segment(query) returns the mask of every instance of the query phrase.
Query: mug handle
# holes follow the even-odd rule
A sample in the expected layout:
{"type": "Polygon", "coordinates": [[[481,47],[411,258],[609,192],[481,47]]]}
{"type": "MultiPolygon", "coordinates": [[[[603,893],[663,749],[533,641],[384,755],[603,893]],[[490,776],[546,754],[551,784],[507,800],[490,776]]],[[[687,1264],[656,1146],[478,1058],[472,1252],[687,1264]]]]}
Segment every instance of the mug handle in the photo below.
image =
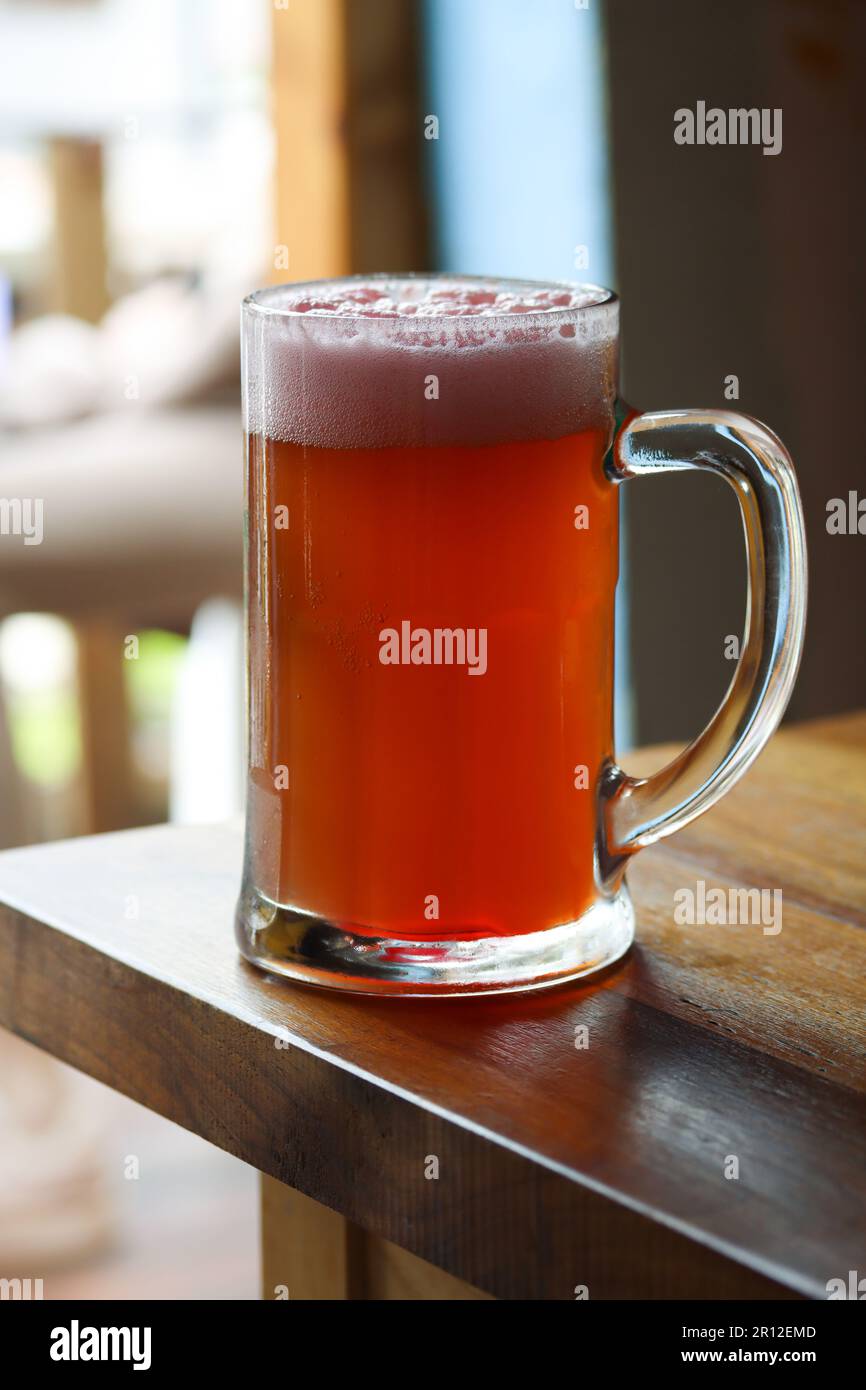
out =
{"type": "Polygon", "coordinates": [[[615,438],[605,464],[611,482],[690,468],[718,473],[733,487],[739,503],[745,532],[748,566],[748,587],[744,641],[733,679],[716,713],[702,733],[672,761],[649,778],[633,779],[611,760],[600,778],[599,869],[606,890],[616,888],[631,854],[687,825],[724,795],[756,758],[781,720],[796,678],[804,638],[807,590],[807,563],[803,514],[792,459],[782,443],[766,426],[743,414],[722,410],[684,410],[631,414],[615,438]]]}

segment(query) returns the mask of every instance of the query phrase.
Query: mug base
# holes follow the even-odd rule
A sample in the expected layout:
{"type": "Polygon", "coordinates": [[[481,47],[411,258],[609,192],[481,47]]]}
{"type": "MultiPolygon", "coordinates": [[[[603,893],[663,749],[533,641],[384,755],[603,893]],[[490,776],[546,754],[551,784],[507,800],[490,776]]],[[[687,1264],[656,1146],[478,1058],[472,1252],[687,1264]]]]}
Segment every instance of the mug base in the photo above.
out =
{"type": "Polygon", "coordinates": [[[542,989],[592,974],[615,962],[626,952],[634,937],[634,910],[624,882],[613,897],[600,897],[579,919],[556,927],[514,936],[451,935],[445,938],[388,938],[371,929],[328,921],[296,908],[271,901],[254,889],[243,890],[236,914],[236,936],[244,958],[264,970],[310,985],[356,993],[406,997],[457,996],[519,992],[542,989]]]}

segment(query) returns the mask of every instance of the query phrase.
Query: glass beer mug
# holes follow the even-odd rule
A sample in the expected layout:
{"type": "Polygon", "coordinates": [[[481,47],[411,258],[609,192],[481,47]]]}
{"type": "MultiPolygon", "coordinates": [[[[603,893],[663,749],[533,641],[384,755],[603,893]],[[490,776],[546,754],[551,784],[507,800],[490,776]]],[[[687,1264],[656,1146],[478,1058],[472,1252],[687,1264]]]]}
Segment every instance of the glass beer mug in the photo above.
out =
{"type": "Polygon", "coordinates": [[[236,927],[242,954],[262,968],[309,983],[378,994],[447,995],[532,989],[585,975],[617,960],[634,938],[634,915],[624,876],[631,855],[706,811],[746,770],[778,724],[795,681],[805,622],[806,569],[803,521],[792,462],[780,441],[756,420],[725,410],[682,410],[617,417],[618,300],[600,287],[431,276],[373,276],[265,289],[243,304],[243,377],[247,451],[246,559],[249,762],[245,863],[236,927]],[[618,570],[618,495],[623,481],[687,467],[714,471],[731,483],[741,508],[748,552],[749,594],[742,654],[724,701],[702,734],[665,768],[638,781],[617,767],[612,746],[614,601],[618,570]]]}

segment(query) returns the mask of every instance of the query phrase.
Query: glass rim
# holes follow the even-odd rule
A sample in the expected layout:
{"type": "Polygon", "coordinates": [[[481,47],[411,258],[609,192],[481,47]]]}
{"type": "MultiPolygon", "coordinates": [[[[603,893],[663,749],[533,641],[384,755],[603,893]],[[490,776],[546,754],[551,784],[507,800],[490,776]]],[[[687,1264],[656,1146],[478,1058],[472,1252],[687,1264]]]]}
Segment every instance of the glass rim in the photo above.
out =
{"type": "Polygon", "coordinates": [[[528,279],[511,277],[454,273],[443,271],[397,271],[329,277],[266,286],[251,292],[242,300],[242,311],[259,316],[321,323],[361,321],[368,325],[392,325],[396,323],[430,323],[459,325],[477,321],[500,325],[506,322],[522,324],[535,322],[553,324],[561,320],[573,321],[582,315],[613,307],[620,301],[616,291],[592,282],[528,279]],[[587,292],[596,296],[586,303],[517,312],[507,310],[479,315],[440,315],[428,314],[368,316],[301,312],[290,305],[269,303],[267,299],[289,292],[294,296],[337,285],[363,285],[380,282],[420,282],[424,281],[531,291],[547,289],[587,292]]]}

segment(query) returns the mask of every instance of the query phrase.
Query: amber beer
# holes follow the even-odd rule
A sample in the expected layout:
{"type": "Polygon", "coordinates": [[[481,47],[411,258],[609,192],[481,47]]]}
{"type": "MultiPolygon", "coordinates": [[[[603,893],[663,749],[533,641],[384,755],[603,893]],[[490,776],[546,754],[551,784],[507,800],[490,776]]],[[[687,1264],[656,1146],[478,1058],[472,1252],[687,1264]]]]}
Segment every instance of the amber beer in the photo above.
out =
{"type": "Polygon", "coordinates": [[[758,420],[718,408],[635,413],[616,410],[617,296],[597,287],[442,277],[375,277],[259,290],[243,303],[242,336],[248,484],[247,557],[249,772],[245,862],[236,918],[237,943],[247,960],[297,981],[371,993],[453,995],[533,989],[587,975],[622,958],[634,938],[635,916],[625,874],[633,855],[711,808],[749,767],[777,725],[793,688],[805,625],[806,565],[802,511],[790,455],[758,420]],[[618,484],[691,468],[714,473],[734,488],[744,522],[750,586],[742,653],[727,695],[699,737],[654,775],[636,780],[615,762],[612,737],[614,601],[618,567],[618,484]]]}
{"type": "MultiPolygon", "coordinates": [[[[414,940],[530,933],[575,920],[594,899],[595,784],[612,747],[613,607],[617,568],[617,494],[603,474],[611,400],[587,392],[573,330],[549,338],[544,316],[564,303],[518,299],[512,333],[493,337],[484,305],[498,297],[471,286],[438,301],[429,323],[419,318],[416,298],[402,311],[393,296],[298,307],[308,339],[276,347],[267,381],[256,386],[270,401],[301,391],[299,408],[258,420],[248,439],[249,518],[250,874],[263,898],[357,930],[414,940]],[[384,320],[393,333],[384,349],[370,331],[384,320]],[[530,332],[521,316],[536,315],[530,332]]],[[[582,354],[597,366],[598,343],[588,342],[582,354]]]]}

